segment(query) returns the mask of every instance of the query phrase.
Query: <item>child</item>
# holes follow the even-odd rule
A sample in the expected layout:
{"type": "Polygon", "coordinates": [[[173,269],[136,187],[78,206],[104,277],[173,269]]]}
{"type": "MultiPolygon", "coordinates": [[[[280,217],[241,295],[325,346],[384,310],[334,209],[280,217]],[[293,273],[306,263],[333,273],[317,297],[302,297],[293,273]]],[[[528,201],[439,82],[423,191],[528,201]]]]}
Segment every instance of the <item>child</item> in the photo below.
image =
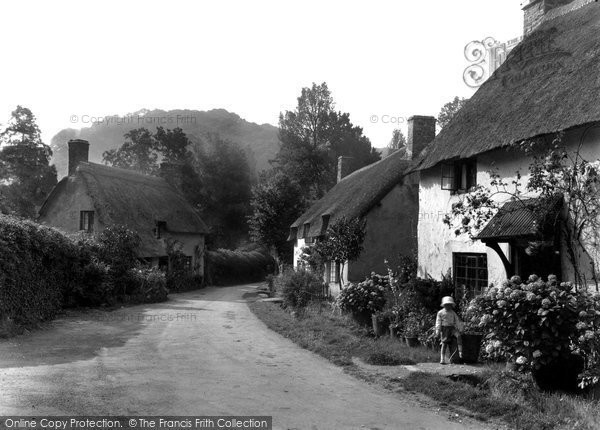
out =
{"type": "Polygon", "coordinates": [[[442,299],[441,306],[444,308],[437,313],[436,324],[435,328],[437,337],[441,337],[441,357],[440,364],[447,364],[445,357],[446,352],[449,346],[452,342],[452,337],[456,336],[457,340],[459,356],[462,360],[462,341],[460,333],[463,331],[463,324],[462,322],[454,310],[455,303],[452,297],[447,296],[442,299]]]}

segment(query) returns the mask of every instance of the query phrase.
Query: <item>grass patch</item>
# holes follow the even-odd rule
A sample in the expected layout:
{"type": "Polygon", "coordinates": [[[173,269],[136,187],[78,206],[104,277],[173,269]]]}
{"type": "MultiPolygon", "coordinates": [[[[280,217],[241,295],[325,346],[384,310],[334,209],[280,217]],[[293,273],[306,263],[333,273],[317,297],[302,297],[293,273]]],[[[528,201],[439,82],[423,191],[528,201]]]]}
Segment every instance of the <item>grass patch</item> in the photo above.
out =
{"type": "Polygon", "coordinates": [[[368,329],[358,325],[349,316],[333,314],[327,305],[317,304],[309,306],[302,314],[294,316],[276,304],[258,301],[249,304],[250,310],[271,329],[290,339],[302,347],[318,354],[339,365],[351,365],[353,357],[358,357],[371,364],[397,365],[404,364],[413,364],[417,362],[436,362],[437,352],[423,347],[415,348],[409,348],[403,343],[395,339],[385,338],[376,339],[370,336],[368,329]]]}
{"type": "Polygon", "coordinates": [[[590,430],[600,428],[600,405],[596,402],[563,394],[549,394],[540,392],[535,386],[531,378],[521,375],[497,371],[489,371],[479,377],[478,382],[471,378],[467,381],[455,380],[438,375],[422,373],[413,373],[406,378],[397,381],[405,390],[422,393],[445,405],[461,408],[468,411],[480,420],[501,419],[515,429],[540,430],[590,430]]]}

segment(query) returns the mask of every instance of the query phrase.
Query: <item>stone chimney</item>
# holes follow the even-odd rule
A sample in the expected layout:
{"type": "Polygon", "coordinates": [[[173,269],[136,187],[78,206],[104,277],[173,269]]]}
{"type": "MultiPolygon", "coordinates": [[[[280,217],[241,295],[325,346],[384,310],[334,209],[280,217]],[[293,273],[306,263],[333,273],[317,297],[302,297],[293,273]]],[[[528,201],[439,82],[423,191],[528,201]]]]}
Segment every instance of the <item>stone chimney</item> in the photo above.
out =
{"type": "Polygon", "coordinates": [[[575,0],[525,0],[521,9],[524,11],[524,35],[526,36],[537,28],[542,23],[545,16],[550,10],[573,2],[575,0]]]}
{"type": "Polygon", "coordinates": [[[407,157],[412,159],[416,158],[427,145],[435,138],[436,132],[436,118],[431,116],[413,116],[408,119],[407,153],[407,157]]]}
{"type": "Polygon", "coordinates": [[[89,142],[85,140],[79,139],[72,139],[68,141],[68,175],[70,176],[74,175],[77,167],[80,162],[88,162],[89,154],[89,142]]]}
{"type": "Polygon", "coordinates": [[[342,179],[348,175],[353,172],[353,164],[354,158],[349,156],[338,156],[337,177],[338,184],[342,179]]]}

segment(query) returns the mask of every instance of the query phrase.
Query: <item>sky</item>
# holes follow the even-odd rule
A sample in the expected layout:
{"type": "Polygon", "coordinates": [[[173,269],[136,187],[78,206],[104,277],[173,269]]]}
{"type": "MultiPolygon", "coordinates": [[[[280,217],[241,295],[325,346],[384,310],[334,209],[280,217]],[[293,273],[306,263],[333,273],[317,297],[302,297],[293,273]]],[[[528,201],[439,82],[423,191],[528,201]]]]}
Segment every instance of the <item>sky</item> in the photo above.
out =
{"type": "Polygon", "coordinates": [[[387,0],[353,1],[322,0],[286,1],[281,0],[157,1],[111,1],[93,2],[57,1],[10,1],[1,3],[0,50],[4,61],[0,69],[0,124],[6,123],[17,104],[30,108],[36,116],[46,144],[60,129],[90,126],[81,119],[93,116],[123,115],[142,109],[226,109],[251,122],[277,124],[279,113],[294,108],[302,87],[310,86],[312,82],[327,82],[338,110],[349,112],[352,123],[362,127],[374,146],[385,147],[398,124],[406,133],[406,119],[412,115],[437,115],[442,105],[457,96],[470,97],[474,91],[463,82],[463,71],[469,64],[464,55],[464,48],[471,41],[491,37],[503,42],[521,35],[523,22],[520,0],[387,0]]]}

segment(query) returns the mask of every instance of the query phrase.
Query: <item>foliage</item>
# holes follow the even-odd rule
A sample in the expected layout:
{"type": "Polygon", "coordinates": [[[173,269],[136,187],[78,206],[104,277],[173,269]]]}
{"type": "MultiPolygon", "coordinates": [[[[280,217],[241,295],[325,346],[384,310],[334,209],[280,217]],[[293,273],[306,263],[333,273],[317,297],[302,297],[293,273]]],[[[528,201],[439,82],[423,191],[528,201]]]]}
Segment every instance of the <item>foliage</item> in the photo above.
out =
{"type": "Polygon", "coordinates": [[[420,339],[426,339],[431,328],[434,327],[435,321],[435,314],[432,313],[423,308],[409,311],[404,321],[403,328],[403,332],[406,337],[416,337],[420,339]]]}
{"type": "Polygon", "coordinates": [[[113,288],[113,294],[124,296],[130,294],[136,286],[132,282],[130,269],[138,266],[137,252],[141,241],[138,234],[124,226],[116,225],[112,225],[106,227],[102,232],[97,235],[98,247],[98,256],[109,268],[108,272],[109,280],[113,288]]]}
{"type": "Polygon", "coordinates": [[[56,167],[48,165],[52,154],[50,147],[42,142],[40,131],[36,123],[36,118],[30,110],[21,106],[16,107],[7,126],[0,134],[0,213],[9,214],[31,218],[35,218],[37,210],[56,183],[56,167]]]}
{"type": "Polygon", "coordinates": [[[198,206],[204,218],[213,228],[212,235],[216,246],[221,247],[233,248],[243,239],[247,238],[248,229],[247,217],[250,213],[250,206],[252,183],[252,176],[245,152],[237,144],[223,139],[217,135],[207,135],[204,144],[204,149],[197,154],[196,170],[199,174],[200,184],[200,190],[195,190],[198,200],[198,206]]]}
{"type": "Polygon", "coordinates": [[[156,142],[151,132],[145,128],[138,128],[127,132],[124,136],[126,140],[119,148],[108,150],[103,153],[103,161],[107,164],[116,167],[132,169],[145,174],[152,174],[157,172],[158,168],[157,162],[158,156],[156,142]]]}
{"type": "Polygon", "coordinates": [[[392,137],[388,145],[388,149],[390,150],[390,153],[394,152],[401,149],[405,149],[407,143],[406,138],[403,133],[400,129],[395,129],[394,128],[392,137]]]}
{"type": "Polygon", "coordinates": [[[485,350],[490,357],[496,357],[516,363],[518,370],[525,371],[535,369],[568,359],[573,353],[580,354],[585,360],[586,373],[582,375],[581,384],[586,386],[597,381],[599,361],[599,345],[597,340],[600,335],[600,298],[585,292],[575,293],[573,284],[569,282],[558,283],[555,276],[549,276],[547,283],[533,274],[524,284],[518,276],[514,276],[499,287],[492,287],[485,294],[474,299],[470,306],[480,326],[486,333],[487,344],[485,350]]]}
{"type": "Polygon", "coordinates": [[[310,302],[323,298],[323,281],[311,272],[303,269],[295,270],[290,270],[283,271],[275,280],[275,289],[281,293],[283,299],[284,305],[293,308],[300,309],[305,308],[310,302]]]}
{"type": "Polygon", "coordinates": [[[357,218],[349,219],[343,216],[328,228],[324,239],[319,241],[315,245],[315,250],[324,260],[329,262],[333,261],[340,265],[340,284],[344,283],[343,282],[342,276],[346,262],[353,261],[359,257],[363,249],[363,244],[366,232],[366,221],[357,218]]]}
{"type": "Polygon", "coordinates": [[[275,167],[288,175],[293,180],[299,183],[307,199],[318,199],[336,183],[336,168],[337,158],[342,155],[353,157],[355,168],[359,168],[379,160],[379,154],[371,147],[371,143],[362,133],[362,129],[352,124],[347,113],[336,112],[334,102],[326,83],[318,85],[313,82],[312,87],[303,88],[295,110],[279,114],[279,136],[282,144],[275,161],[275,167]]]}
{"type": "Polygon", "coordinates": [[[457,95],[453,100],[445,104],[438,115],[437,122],[438,126],[442,129],[451,121],[458,112],[464,106],[468,99],[460,98],[457,95]]]}
{"type": "Polygon", "coordinates": [[[257,248],[249,250],[240,249],[236,250],[219,249],[215,251],[207,251],[205,261],[206,268],[205,270],[207,283],[214,285],[227,285],[239,283],[262,281],[268,274],[273,272],[275,268],[275,260],[263,249],[257,248]]]}
{"type": "Polygon", "coordinates": [[[132,285],[130,293],[131,301],[138,303],[153,303],[166,301],[168,293],[167,283],[165,273],[157,268],[133,268],[129,270],[129,278],[132,285]]]}
{"type": "Polygon", "coordinates": [[[271,250],[275,257],[280,263],[290,263],[292,259],[292,248],[288,241],[290,226],[306,208],[306,203],[304,199],[302,190],[299,185],[282,172],[273,171],[261,173],[257,184],[253,187],[251,205],[252,213],[248,218],[250,237],[256,242],[271,250]]]}
{"type": "Polygon", "coordinates": [[[306,246],[301,249],[301,253],[299,258],[300,262],[299,263],[303,268],[311,270],[314,273],[321,277],[324,275],[325,267],[327,262],[323,256],[318,252],[318,247],[314,246],[306,246]]]}
{"type": "Polygon", "coordinates": [[[364,281],[357,284],[350,284],[342,289],[336,300],[338,307],[344,311],[349,312],[354,314],[367,313],[373,314],[382,310],[385,304],[385,292],[388,287],[388,281],[386,277],[374,273],[364,281]]]}
{"type": "Polygon", "coordinates": [[[203,287],[203,277],[193,273],[193,268],[188,266],[188,257],[182,251],[182,245],[178,241],[166,240],[166,247],[169,264],[168,270],[166,274],[166,285],[169,292],[181,292],[195,290],[203,287]]]}

